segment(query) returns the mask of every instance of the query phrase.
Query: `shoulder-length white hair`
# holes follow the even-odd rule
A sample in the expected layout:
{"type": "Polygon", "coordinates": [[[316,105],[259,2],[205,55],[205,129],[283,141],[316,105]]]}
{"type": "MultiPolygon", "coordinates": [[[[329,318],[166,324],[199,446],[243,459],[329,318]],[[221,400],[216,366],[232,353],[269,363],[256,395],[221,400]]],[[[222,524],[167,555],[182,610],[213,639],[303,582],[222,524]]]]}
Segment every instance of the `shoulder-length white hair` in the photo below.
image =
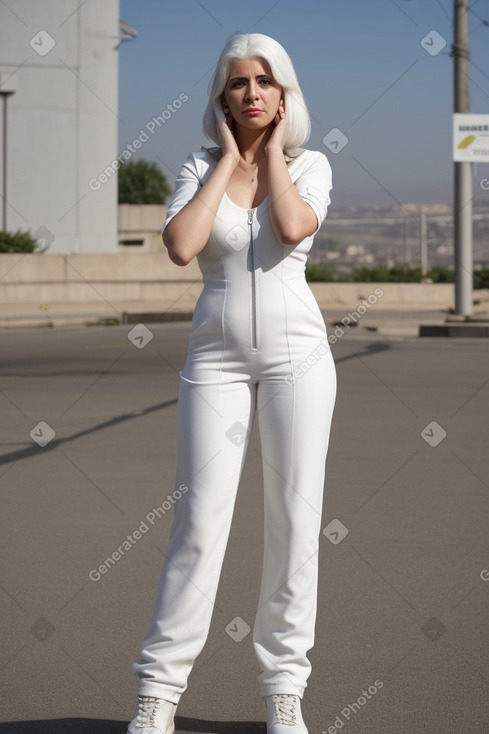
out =
{"type": "Polygon", "coordinates": [[[309,139],[311,125],[308,110],[291,60],[284,48],[274,38],[258,33],[233,35],[227,42],[220,56],[213,76],[209,84],[209,99],[203,117],[203,133],[219,145],[216,115],[213,103],[220,98],[229,76],[231,64],[237,59],[259,58],[268,62],[274,79],[283,88],[286,117],[285,115],[286,127],[284,145],[284,152],[287,156],[296,157],[300,152],[299,147],[309,139]]]}

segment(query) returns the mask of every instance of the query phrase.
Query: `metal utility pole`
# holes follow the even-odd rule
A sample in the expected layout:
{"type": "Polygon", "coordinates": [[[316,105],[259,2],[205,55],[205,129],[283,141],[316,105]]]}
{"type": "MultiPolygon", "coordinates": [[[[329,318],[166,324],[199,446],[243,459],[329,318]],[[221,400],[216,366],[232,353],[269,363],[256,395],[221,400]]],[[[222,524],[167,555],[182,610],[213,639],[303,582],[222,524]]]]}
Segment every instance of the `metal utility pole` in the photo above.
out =
{"type": "Polygon", "coordinates": [[[420,250],[421,272],[421,277],[426,278],[428,270],[427,243],[427,222],[426,213],[424,209],[423,205],[421,205],[420,210],[420,224],[419,228],[420,234],[420,250]]]}
{"type": "Polygon", "coordinates": [[[8,96],[14,93],[14,90],[5,91],[0,89],[0,95],[3,101],[2,138],[3,138],[2,151],[2,220],[2,227],[3,231],[7,231],[7,100],[8,96]]]}
{"type": "MultiPolygon", "coordinates": [[[[472,207],[472,164],[468,162],[454,162],[454,241],[455,261],[454,265],[455,275],[455,314],[467,316],[472,315],[473,303],[472,207]]],[[[470,113],[469,49],[468,36],[468,15],[470,7],[470,0],[454,0],[454,42],[452,48],[454,64],[454,113],[470,113]]]]}

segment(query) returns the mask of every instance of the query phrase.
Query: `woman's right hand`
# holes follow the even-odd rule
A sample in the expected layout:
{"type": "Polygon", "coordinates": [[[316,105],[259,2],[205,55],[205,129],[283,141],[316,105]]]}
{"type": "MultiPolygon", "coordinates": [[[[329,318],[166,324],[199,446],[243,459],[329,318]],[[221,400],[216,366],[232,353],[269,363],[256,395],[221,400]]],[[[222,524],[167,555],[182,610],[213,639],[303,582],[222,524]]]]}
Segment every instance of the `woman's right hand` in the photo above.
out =
{"type": "Polygon", "coordinates": [[[223,156],[226,155],[230,156],[237,164],[240,159],[240,152],[232,129],[233,119],[230,112],[227,116],[224,113],[221,102],[218,98],[214,102],[215,111],[217,122],[217,129],[219,141],[223,156]]]}

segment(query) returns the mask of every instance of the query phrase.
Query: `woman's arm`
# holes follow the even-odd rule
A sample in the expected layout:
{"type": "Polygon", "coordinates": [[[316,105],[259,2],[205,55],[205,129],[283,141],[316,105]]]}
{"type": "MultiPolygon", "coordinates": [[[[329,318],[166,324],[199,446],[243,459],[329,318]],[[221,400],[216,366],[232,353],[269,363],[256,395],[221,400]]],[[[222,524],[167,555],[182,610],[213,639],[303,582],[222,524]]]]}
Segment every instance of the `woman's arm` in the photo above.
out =
{"type": "Polygon", "coordinates": [[[311,207],[301,196],[292,181],[285,160],[282,148],[277,145],[269,145],[267,147],[268,171],[268,183],[271,223],[276,237],[282,245],[295,246],[314,233],[318,228],[319,224],[316,215],[311,207]]]}
{"type": "Polygon", "coordinates": [[[218,208],[236,164],[229,155],[223,155],[208,180],[202,187],[196,196],[181,209],[170,221],[164,230],[163,241],[168,250],[170,258],[175,264],[183,266],[189,263],[205,246],[209,238],[218,208]]]}
{"type": "Polygon", "coordinates": [[[328,205],[330,203],[329,194],[332,187],[331,180],[331,168],[325,156],[321,155],[318,160],[293,183],[283,154],[285,131],[285,102],[281,100],[275,120],[275,127],[265,149],[268,161],[268,183],[270,207],[270,218],[275,235],[282,245],[294,246],[317,231],[325,218],[328,205]]]}
{"type": "Polygon", "coordinates": [[[217,211],[230,179],[240,157],[239,150],[230,127],[232,123],[231,114],[226,121],[220,102],[216,102],[217,127],[222,156],[209,178],[196,195],[173,217],[165,228],[163,234],[163,241],[168,250],[170,258],[175,264],[183,266],[189,263],[204,247],[209,239],[217,211]]]}

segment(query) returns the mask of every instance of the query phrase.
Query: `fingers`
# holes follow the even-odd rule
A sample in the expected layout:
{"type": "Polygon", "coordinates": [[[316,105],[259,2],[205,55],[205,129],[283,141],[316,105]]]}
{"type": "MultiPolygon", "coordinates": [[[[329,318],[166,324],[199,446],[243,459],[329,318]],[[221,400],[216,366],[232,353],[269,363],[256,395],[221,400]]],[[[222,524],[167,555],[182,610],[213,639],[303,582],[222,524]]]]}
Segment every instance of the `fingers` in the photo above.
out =
{"type": "Polygon", "coordinates": [[[230,111],[227,105],[224,105],[224,110],[221,102],[218,98],[214,103],[216,118],[218,127],[222,128],[223,122],[234,136],[234,132],[233,125],[234,121],[230,111]]]}
{"type": "Polygon", "coordinates": [[[216,116],[217,121],[218,123],[222,123],[226,118],[223,110],[222,105],[219,99],[215,99],[217,100],[214,100],[214,108],[216,116]]]}

